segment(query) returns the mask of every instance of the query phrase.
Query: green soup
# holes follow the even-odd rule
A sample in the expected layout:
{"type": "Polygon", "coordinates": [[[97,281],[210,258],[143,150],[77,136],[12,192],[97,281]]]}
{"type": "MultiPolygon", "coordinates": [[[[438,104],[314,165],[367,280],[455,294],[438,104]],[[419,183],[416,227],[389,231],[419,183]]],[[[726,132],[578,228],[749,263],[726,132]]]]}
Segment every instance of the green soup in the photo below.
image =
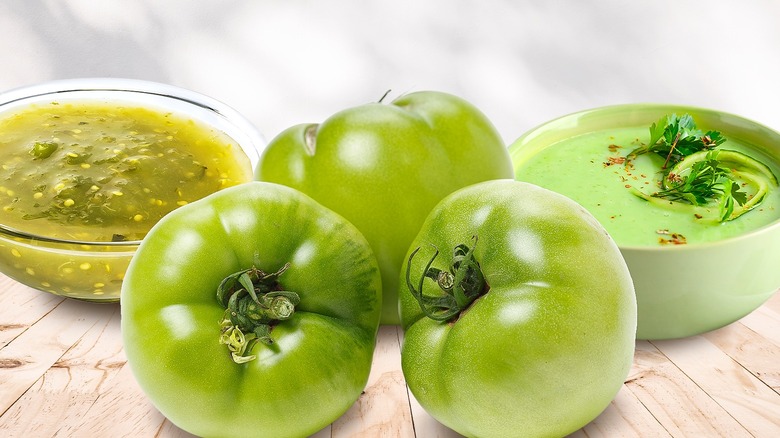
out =
{"type": "MultiPolygon", "coordinates": [[[[685,209],[663,208],[637,197],[632,191],[637,189],[649,195],[658,190],[659,172],[664,160],[656,155],[642,155],[631,161],[631,166],[625,166],[624,158],[633,150],[649,140],[648,129],[644,127],[632,127],[589,132],[552,143],[530,154],[513,154],[517,179],[539,185],[565,195],[579,203],[598,219],[620,246],[652,246],[713,241],[736,236],[772,223],[780,218],[780,190],[773,188],[757,207],[733,220],[721,222],[710,220],[718,215],[717,207],[704,207],[696,215],[685,209]]],[[[732,139],[725,133],[728,139],[718,149],[739,151],[766,164],[775,175],[780,175],[780,165],[752,144],[732,139]]]]}

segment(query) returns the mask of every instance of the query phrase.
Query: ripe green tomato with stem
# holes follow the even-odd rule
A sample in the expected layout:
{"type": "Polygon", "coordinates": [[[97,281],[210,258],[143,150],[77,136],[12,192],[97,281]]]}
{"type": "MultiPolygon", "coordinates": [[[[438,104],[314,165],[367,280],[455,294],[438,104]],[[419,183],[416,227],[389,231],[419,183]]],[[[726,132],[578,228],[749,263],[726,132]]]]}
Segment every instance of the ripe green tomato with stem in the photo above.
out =
{"type": "Polygon", "coordinates": [[[632,281],[619,249],[601,225],[584,208],[560,194],[526,183],[511,181],[491,181],[468,186],[444,198],[431,212],[406,254],[407,264],[400,276],[400,300],[404,342],[402,348],[402,371],[414,396],[431,416],[459,433],[469,437],[564,436],[584,426],[606,408],[621,387],[632,365],[636,327],[636,303],[632,281]]]}
{"type": "Polygon", "coordinates": [[[384,292],[381,323],[398,325],[398,277],[405,252],[431,208],[445,196],[455,190],[477,182],[495,179],[514,179],[513,168],[503,140],[485,115],[464,99],[443,92],[421,91],[402,96],[390,103],[372,103],[339,111],[320,124],[302,124],[291,127],[274,138],[264,151],[256,171],[256,179],[283,184],[300,190],[352,222],[368,240],[379,262],[384,292]]]}

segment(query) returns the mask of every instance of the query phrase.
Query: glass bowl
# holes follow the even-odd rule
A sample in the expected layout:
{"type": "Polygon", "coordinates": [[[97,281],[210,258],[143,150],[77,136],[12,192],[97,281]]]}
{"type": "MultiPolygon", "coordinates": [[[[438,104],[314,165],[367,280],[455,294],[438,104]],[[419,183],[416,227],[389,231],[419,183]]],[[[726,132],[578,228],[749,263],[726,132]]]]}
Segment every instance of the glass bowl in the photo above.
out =
{"type": "MultiPolygon", "coordinates": [[[[768,300],[780,287],[780,211],[775,207],[758,208],[732,221],[725,229],[723,223],[711,225],[713,230],[724,235],[696,242],[689,238],[685,244],[669,244],[662,232],[668,226],[677,227],[674,222],[663,223],[663,216],[669,216],[668,211],[637,210],[643,217],[658,216],[658,230],[641,228],[639,222],[627,222],[629,227],[617,228],[617,222],[633,216],[630,203],[650,205],[638,198],[615,196],[615,186],[598,185],[591,179],[576,176],[573,163],[579,157],[572,152],[568,169],[560,169],[566,179],[588,190],[558,190],[581,204],[598,218],[616,241],[629,268],[636,290],[638,316],[637,339],[668,339],[692,336],[722,327],[747,315],[768,300]],[[641,230],[647,235],[652,234],[656,244],[627,242],[641,230]],[[624,207],[607,207],[614,200],[628,198],[624,207]],[[766,214],[757,222],[747,222],[748,215],[766,214]],[[757,225],[740,229],[746,222],[757,225]],[[738,231],[725,233],[730,228],[738,231]]],[[[650,125],[664,116],[690,114],[701,131],[718,130],[729,140],[719,148],[728,149],[744,145],[773,168],[776,175],[780,176],[780,133],[753,121],[725,112],[687,106],[660,104],[628,104],[591,109],[561,117],[528,131],[510,145],[510,153],[515,167],[516,179],[545,186],[546,182],[527,177],[530,160],[542,150],[567,143],[583,151],[592,133],[611,148],[637,146],[620,140],[622,134],[632,139],[637,131],[648,141],[650,125]],[[611,135],[601,137],[605,131],[611,135]]],[[[635,176],[615,181],[618,191],[633,184],[652,191],[644,180],[647,175],[635,176]]],[[[592,159],[588,154],[580,163],[592,162],[592,166],[608,168],[610,161],[592,159]]],[[[623,149],[623,155],[632,149],[623,149]]]]}
{"type": "Polygon", "coordinates": [[[171,173],[175,166],[166,161],[154,166],[139,163],[151,163],[164,155],[190,158],[189,165],[198,172],[187,172],[187,178],[210,180],[213,190],[250,181],[264,141],[257,129],[239,113],[220,102],[204,95],[167,84],[119,78],[83,78],[48,82],[0,93],[0,126],[3,130],[0,147],[3,158],[0,170],[0,209],[4,210],[0,224],[0,272],[34,289],[85,301],[114,302],[119,300],[121,285],[127,266],[143,236],[165,212],[207,195],[209,188],[194,189],[190,179],[171,173]],[[21,172],[31,179],[52,153],[57,154],[58,166],[69,173],[62,181],[85,180],[88,174],[98,182],[61,189],[64,184],[40,184],[34,188],[17,186],[21,172]],[[95,223],[109,223],[101,216],[118,210],[136,232],[113,234],[107,228],[101,233],[109,237],[96,238],[95,223]],[[67,114],[57,112],[64,107],[81,117],[89,113],[88,118],[68,128],[68,136],[85,136],[82,144],[60,139],[67,114]],[[149,189],[152,173],[156,181],[174,181],[180,200],[153,195],[170,190],[157,182],[149,189]],[[19,145],[27,144],[28,154],[11,150],[17,134],[23,139],[51,136],[58,141],[20,140],[19,145]],[[48,209],[32,214],[23,208],[25,196],[46,201],[28,205],[49,205],[48,209]],[[30,120],[27,110],[40,111],[49,121],[34,126],[13,120],[30,120]],[[86,196],[89,200],[89,209],[73,210],[86,196]],[[117,154],[99,161],[98,149],[117,154]],[[153,152],[156,140],[144,141],[158,138],[163,151],[153,152]],[[97,123],[98,119],[112,127],[110,132],[97,131],[108,129],[97,123]],[[48,130],[62,120],[63,124],[56,133],[48,130]],[[121,172],[108,163],[121,160],[121,172]],[[99,177],[101,168],[115,177],[99,177]],[[229,174],[215,163],[231,166],[229,174]],[[112,193],[104,193],[109,184],[114,184],[112,193]],[[137,168],[154,169],[143,175],[137,168]],[[144,214],[153,209],[158,216],[144,214]],[[142,122],[151,127],[140,128],[142,122]],[[206,158],[213,160],[201,165],[206,158]]]}

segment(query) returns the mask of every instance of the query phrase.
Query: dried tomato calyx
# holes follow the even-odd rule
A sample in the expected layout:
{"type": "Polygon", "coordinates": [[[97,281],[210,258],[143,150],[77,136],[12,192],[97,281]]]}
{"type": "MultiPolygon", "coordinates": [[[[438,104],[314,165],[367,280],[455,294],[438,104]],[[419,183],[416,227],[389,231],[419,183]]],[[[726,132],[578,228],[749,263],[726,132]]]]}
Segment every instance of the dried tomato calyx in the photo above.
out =
{"type": "Polygon", "coordinates": [[[298,293],[282,290],[277,278],[289,268],[289,263],[273,273],[267,273],[255,267],[239,271],[226,277],[217,288],[217,299],[226,310],[220,323],[221,329],[219,342],[226,345],[235,363],[243,363],[256,359],[256,355],[251,353],[257,341],[269,345],[275,343],[270,335],[273,326],[281,321],[291,318],[300,299],[298,293]]]}
{"type": "Polygon", "coordinates": [[[421,309],[426,316],[437,321],[450,321],[455,319],[479,297],[485,294],[489,288],[478,263],[474,258],[474,250],[478,238],[474,236],[474,244],[470,247],[465,244],[460,244],[454,247],[453,252],[452,262],[448,270],[439,269],[432,266],[439,253],[437,247],[432,257],[427,263],[415,289],[415,287],[411,280],[411,271],[412,261],[420,249],[419,247],[412,252],[408,260],[406,274],[407,287],[419,304],[421,309]],[[435,282],[441,292],[432,296],[423,293],[426,278],[435,282]]]}

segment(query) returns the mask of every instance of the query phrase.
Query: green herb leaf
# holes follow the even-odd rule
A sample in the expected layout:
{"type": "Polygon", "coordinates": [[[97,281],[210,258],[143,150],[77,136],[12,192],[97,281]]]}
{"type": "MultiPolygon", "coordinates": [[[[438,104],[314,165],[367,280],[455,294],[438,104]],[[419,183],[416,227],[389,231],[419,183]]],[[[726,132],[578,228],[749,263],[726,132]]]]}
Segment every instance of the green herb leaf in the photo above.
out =
{"type": "Polygon", "coordinates": [[[705,159],[697,162],[692,165],[687,175],[677,175],[671,172],[665,177],[669,187],[652,195],[673,201],[683,201],[695,205],[705,205],[717,200],[721,205],[732,200],[737,200],[734,196],[735,192],[740,199],[745,199],[747,195],[740,191],[740,187],[730,177],[731,171],[720,163],[717,158],[718,151],[712,151],[707,154],[705,159]],[[730,200],[724,200],[720,198],[727,198],[730,200]]]}
{"type": "Polygon", "coordinates": [[[673,114],[661,118],[650,126],[650,140],[648,144],[635,149],[628,154],[626,163],[637,156],[648,153],[655,153],[665,158],[664,169],[672,166],[687,156],[700,151],[715,148],[727,140],[720,132],[711,130],[704,133],[698,129],[692,117],[688,113],[680,116],[673,114]]]}
{"type": "Polygon", "coordinates": [[[711,204],[718,204],[720,212],[719,217],[720,222],[731,219],[736,205],[742,206],[747,200],[747,194],[733,178],[731,170],[721,164],[718,158],[718,150],[707,152],[705,159],[698,161],[691,166],[688,174],[683,176],[670,173],[665,176],[667,188],[652,195],[654,197],[661,198],[676,202],[683,202],[701,206],[711,204]]]}
{"type": "Polygon", "coordinates": [[[666,129],[669,124],[669,116],[664,116],[656,123],[652,123],[650,127],[650,132],[651,136],[648,145],[652,146],[657,144],[663,136],[666,129]]]}
{"type": "Polygon", "coordinates": [[[30,150],[30,154],[36,159],[45,159],[51,156],[58,148],[58,144],[53,142],[36,142],[30,150]]]}

